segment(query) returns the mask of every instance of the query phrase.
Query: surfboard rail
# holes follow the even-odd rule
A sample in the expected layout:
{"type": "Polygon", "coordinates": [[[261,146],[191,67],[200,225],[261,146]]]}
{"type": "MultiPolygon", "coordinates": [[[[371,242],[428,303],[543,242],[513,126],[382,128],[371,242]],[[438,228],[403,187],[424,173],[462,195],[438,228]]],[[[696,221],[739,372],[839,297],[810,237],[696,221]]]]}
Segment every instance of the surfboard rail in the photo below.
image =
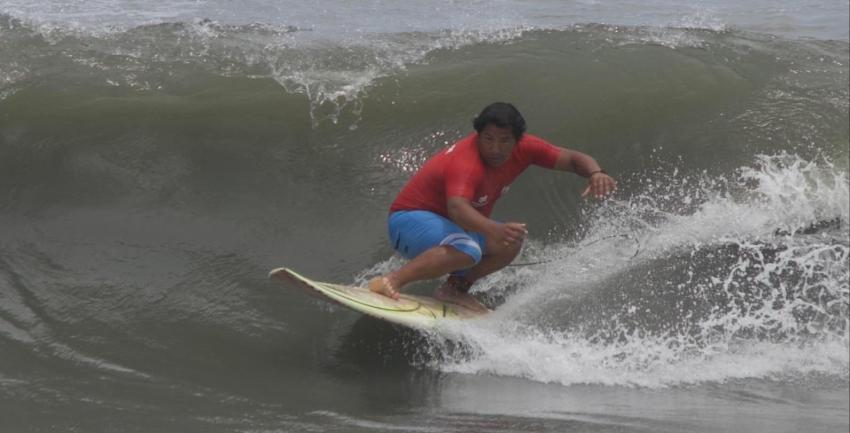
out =
{"type": "Polygon", "coordinates": [[[462,306],[437,300],[432,297],[403,294],[397,300],[372,292],[368,288],[315,281],[288,268],[283,267],[272,270],[268,275],[271,279],[297,287],[317,298],[337,304],[369,316],[407,327],[418,329],[430,329],[442,320],[467,320],[476,318],[488,313],[477,312],[462,306]]]}

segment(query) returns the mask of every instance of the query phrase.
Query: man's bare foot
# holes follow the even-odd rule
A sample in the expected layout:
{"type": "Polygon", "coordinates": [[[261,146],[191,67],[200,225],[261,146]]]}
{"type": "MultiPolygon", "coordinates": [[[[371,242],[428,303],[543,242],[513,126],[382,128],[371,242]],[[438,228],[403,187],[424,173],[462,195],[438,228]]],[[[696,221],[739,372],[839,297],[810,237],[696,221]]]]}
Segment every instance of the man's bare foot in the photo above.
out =
{"type": "Polygon", "coordinates": [[[395,287],[395,286],[389,278],[385,276],[380,276],[369,280],[368,287],[371,291],[391,298],[397,300],[400,296],[399,292],[395,287]]]}
{"type": "Polygon", "coordinates": [[[434,298],[442,301],[460,305],[474,311],[483,313],[491,311],[482,304],[479,301],[469,294],[459,290],[458,290],[451,278],[434,291],[434,298]]]}

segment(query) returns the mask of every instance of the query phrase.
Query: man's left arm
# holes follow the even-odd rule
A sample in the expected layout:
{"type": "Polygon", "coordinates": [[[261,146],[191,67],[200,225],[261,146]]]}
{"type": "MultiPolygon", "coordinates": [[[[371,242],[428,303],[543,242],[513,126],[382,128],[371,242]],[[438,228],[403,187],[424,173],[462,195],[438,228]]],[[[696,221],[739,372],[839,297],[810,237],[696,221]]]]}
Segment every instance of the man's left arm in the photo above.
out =
{"type": "Polygon", "coordinates": [[[589,178],[588,186],[583,192],[581,196],[585,197],[590,194],[599,199],[603,198],[616,190],[616,181],[601,169],[598,163],[593,158],[588,155],[578,151],[564,148],[559,148],[560,152],[552,169],[573,172],[583,177],[589,178]]]}

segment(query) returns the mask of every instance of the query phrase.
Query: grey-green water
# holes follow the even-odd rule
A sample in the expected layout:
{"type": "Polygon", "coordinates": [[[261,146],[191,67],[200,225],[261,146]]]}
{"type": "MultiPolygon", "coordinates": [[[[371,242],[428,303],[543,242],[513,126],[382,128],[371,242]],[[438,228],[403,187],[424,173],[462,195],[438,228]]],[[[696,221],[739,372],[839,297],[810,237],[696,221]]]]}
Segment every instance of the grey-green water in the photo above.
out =
{"type": "MultiPolygon", "coordinates": [[[[328,41],[290,44],[289,37],[303,30],[201,23],[169,22],[106,32],[49,30],[4,14],[0,23],[0,431],[347,431],[832,432],[848,428],[848,255],[850,251],[848,188],[848,43],[842,40],[767,35],[746,30],[581,24],[558,28],[460,35],[426,31],[383,35],[364,45],[328,41]],[[399,264],[385,238],[385,216],[395,193],[425,158],[467,133],[476,111],[493,100],[510,100],[522,110],[533,133],[591,154],[621,182],[617,197],[603,204],[581,200],[582,179],[532,168],[497,205],[495,217],[528,222],[531,239],[519,261],[545,264],[509,268],[478,285],[477,293],[498,310],[491,320],[443,329],[443,336],[424,335],[393,327],[317,301],[266,279],[268,270],[285,264],[318,279],[350,283],[399,264]]],[[[435,282],[411,288],[426,294],[435,282]]]]}

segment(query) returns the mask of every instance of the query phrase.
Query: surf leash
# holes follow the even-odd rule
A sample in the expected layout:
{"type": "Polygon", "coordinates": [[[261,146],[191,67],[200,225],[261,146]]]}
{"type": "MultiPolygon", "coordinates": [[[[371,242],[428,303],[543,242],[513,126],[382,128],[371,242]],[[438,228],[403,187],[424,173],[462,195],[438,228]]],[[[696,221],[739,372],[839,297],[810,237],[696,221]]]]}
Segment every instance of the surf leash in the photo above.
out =
{"type": "MultiPolygon", "coordinates": [[[[609,235],[580,245],[576,248],[584,248],[608,239],[619,238],[633,239],[637,245],[637,248],[635,252],[630,258],[636,257],[639,253],[641,249],[640,241],[635,237],[628,234],[622,233],[623,234],[609,235]]],[[[566,259],[566,256],[561,258],[556,258],[531,262],[527,262],[507,265],[510,267],[521,267],[530,266],[554,262],[555,261],[566,259]]]]}

